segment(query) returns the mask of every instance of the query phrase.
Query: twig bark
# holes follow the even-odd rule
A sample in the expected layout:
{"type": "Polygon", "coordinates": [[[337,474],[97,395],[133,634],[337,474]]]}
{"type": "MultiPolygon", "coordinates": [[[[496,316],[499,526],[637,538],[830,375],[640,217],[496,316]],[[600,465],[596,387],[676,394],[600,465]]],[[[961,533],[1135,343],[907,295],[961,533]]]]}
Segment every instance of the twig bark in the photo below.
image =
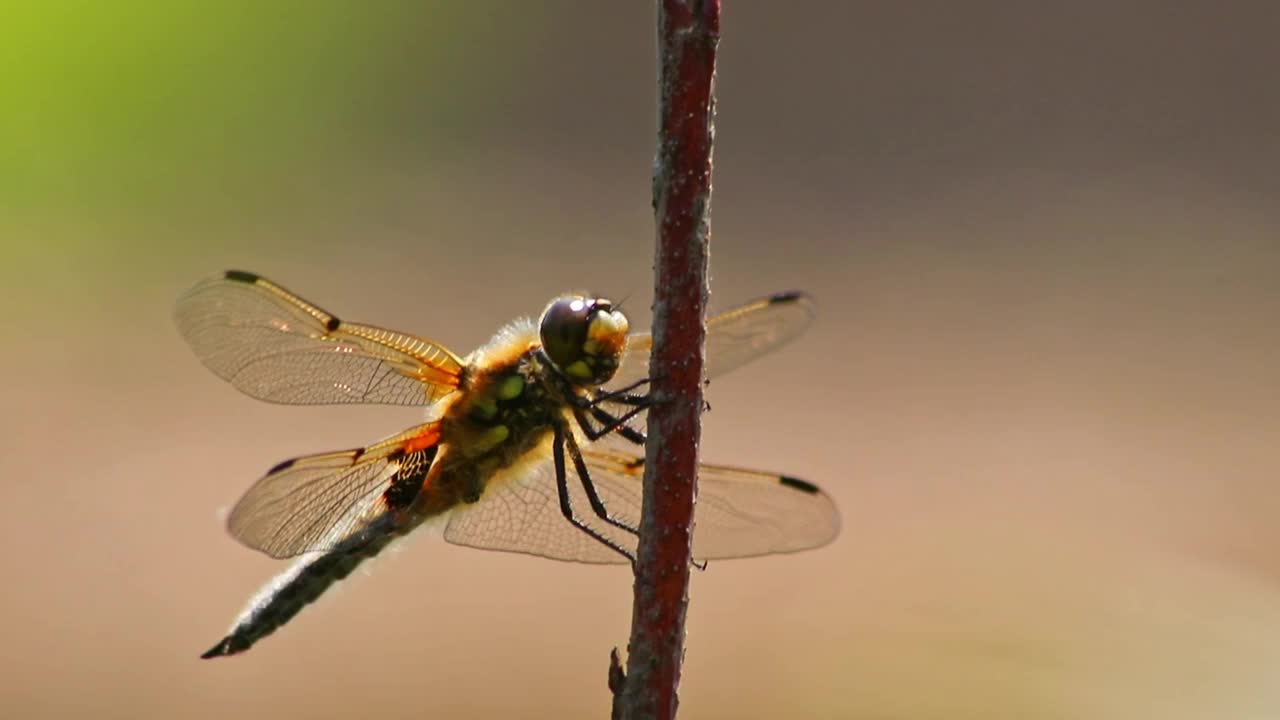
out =
{"type": "Polygon", "coordinates": [[[674,718],[677,709],[690,569],[703,381],[715,102],[713,89],[720,19],[720,0],[658,0],[659,132],[653,183],[653,198],[657,228],[655,269],[654,344],[650,363],[651,391],[657,401],[649,412],[643,499],[627,670],[624,676],[614,652],[609,684],[614,693],[614,717],[636,720],[643,718],[674,718]]]}

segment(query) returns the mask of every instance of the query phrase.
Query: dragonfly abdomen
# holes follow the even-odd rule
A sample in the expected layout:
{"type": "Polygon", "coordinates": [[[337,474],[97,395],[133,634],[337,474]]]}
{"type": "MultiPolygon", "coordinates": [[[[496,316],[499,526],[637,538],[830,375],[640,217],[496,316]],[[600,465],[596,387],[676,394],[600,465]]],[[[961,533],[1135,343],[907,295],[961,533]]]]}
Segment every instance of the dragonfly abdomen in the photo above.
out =
{"type": "Polygon", "coordinates": [[[313,602],[335,583],[344,579],[363,561],[375,556],[403,532],[389,528],[370,528],[318,556],[306,556],[275,578],[256,594],[225,637],[200,657],[206,659],[243,652],[288,622],[307,605],[313,602]]]}

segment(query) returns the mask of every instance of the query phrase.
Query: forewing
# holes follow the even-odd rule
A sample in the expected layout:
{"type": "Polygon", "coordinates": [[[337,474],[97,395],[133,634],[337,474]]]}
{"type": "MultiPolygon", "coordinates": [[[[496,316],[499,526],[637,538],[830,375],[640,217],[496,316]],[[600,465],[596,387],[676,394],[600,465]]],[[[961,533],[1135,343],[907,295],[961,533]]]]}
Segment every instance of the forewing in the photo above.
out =
{"type": "MultiPolygon", "coordinates": [[[[813,485],[787,476],[704,464],[700,468],[694,542],[694,559],[722,559],[801,551],[828,544],[839,531],[840,517],[830,497],[813,485]]],[[[512,473],[492,483],[478,503],[457,509],[445,529],[448,542],[477,548],[534,554],[554,559],[590,563],[623,563],[626,559],[571,525],[561,513],[551,462],[547,461],[512,473]]],[[[636,527],[640,519],[643,458],[611,450],[585,449],[583,453],[593,484],[613,518],[636,527]]],[[[635,548],[635,538],[599,520],[592,513],[576,476],[568,480],[575,515],[622,546],[635,548]]]]}
{"type": "Polygon", "coordinates": [[[228,532],[245,544],[278,559],[313,551],[326,550],[353,536],[386,513],[407,508],[420,489],[435,458],[439,440],[437,424],[430,422],[366,448],[301,457],[280,463],[259,480],[238,502],[228,518],[228,532]]]}
{"type": "MultiPolygon", "coordinates": [[[[777,349],[802,334],[814,319],[816,312],[812,299],[802,292],[792,291],[757,299],[709,318],[707,324],[706,351],[706,374],[708,378],[719,376],[777,349]]],[[[629,336],[622,362],[610,386],[624,386],[647,376],[652,345],[652,333],[642,332],[629,336]]]]}
{"type": "Polygon", "coordinates": [[[266,401],[288,404],[332,404],[355,403],[405,405],[428,405],[456,388],[463,363],[448,350],[425,339],[372,326],[345,322],[268,280],[249,273],[230,271],[202,282],[181,297],[174,314],[179,331],[208,368],[246,394],[266,401]]]}

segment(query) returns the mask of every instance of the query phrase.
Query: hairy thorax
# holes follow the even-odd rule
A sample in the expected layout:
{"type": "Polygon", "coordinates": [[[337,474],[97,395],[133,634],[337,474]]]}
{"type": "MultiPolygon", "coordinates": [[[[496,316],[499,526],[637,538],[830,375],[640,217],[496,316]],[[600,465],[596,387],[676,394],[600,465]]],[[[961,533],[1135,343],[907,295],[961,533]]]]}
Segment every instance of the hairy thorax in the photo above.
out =
{"type": "Polygon", "coordinates": [[[442,454],[420,498],[419,509],[424,515],[434,515],[456,504],[476,502],[483,493],[488,480],[497,472],[514,465],[548,438],[555,423],[565,422],[568,388],[557,382],[552,370],[541,360],[536,340],[499,336],[486,350],[485,362],[470,364],[457,400],[446,409],[441,419],[442,454]]]}

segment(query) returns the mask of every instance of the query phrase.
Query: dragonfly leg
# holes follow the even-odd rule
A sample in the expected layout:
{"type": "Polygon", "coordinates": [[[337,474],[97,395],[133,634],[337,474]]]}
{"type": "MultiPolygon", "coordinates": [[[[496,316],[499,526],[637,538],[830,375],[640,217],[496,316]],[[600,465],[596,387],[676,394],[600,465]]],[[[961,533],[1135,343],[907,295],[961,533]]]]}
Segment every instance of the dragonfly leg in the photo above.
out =
{"type": "MultiPolygon", "coordinates": [[[[571,455],[576,469],[595,514],[604,521],[627,532],[638,535],[638,529],[611,516],[595,488],[576,442],[570,437],[566,436],[566,444],[571,455]]],[[[623,425],[618,428],[619,434],[641,446],[645,443],[645,436],[632,428],[623,425]]],[[[617,419],[597,407],[592,409],[603,423],[616,422],[617,419]]],[[[708,565],[706,560],[700,561],[691,558],[690,564],[700,571],[705,571],[708,565]]],[[[588,421],[580,409],[576,413],[580,425],[588,421]]]]}
{"type": "MultiPolygon", "coordinates": [[[[575,441],[566,434],[564,440],[594,512],[600,518],[611,525],[638,536],[638,529],[611,516],[590,479],[590,474],[575,441]]],[[[593,407],[591,411],[593,416],[607,427],[611,425],[616,426],[617,432],[625,438],[639,445],[645,445],[645,435],[624,424],[619,425],[620,419],[610,415],[602,409],[593,407]]],[[[593,431],[588,424],[589,420],[582,409],[578,408],[574,413],[579,424],[589,436],[593,431]]],[[[700,571],[705,571],[708,565],[706,559],[701,562],[691,558],[690,564],[700,571]]],[[[557,472],[558,480],[564,459],[560,457],[558,461],[557,472]]]]}
{"type": "Polygon", "coordinates": [[[610,391],[603,391],[594,395],[580,395],[576,393],[568,393],[568,400],[573,407],[590,408],[609,402],[632,406],[649,406],[652,402],[651,395],[647,393],[635,393],[634,390],[650,382],[647,378],[632,383],[624,387],[610,391]]]}
{"type": "Polygon", "coordinates": [[[609,512],[590,477],[590,473],[575,440],[570,436],[566,434],[565,439],[565,445],[578,475],[593,511],[598,518],[615,527],[634,535],[638,535],[638,529],[634,526],[614,518],[609,512]]]}
{"type": "Polygon", "coordinates": [[[602,544],[626,558],[634,565],[635,559],[634,553],[589,526],[574,514],[570,500],[567,479],[567,470],[565,460],[565,449],[567,434],[561,424],[556,424],[554,429],[553,458],[558,492],[562,514],[575,527],[602,544]]]}
{"type": "Polygon", "coordinates": [[[591,401],[591,406],[597,406],[605,402],[610,402],[625,405],[647,407],[653,403],[651,395],[647,394],[618,393],[605,396],[598,396],[591,401]]]}
{"type": "Polygon", "coordinates": [[[603,428],[613,428],[617,433],[636,445],[643,445],[646,440],[644,433],[624,424],[618,424],[618,418],[597,407],[587,409],[575,408],[574,413],[577,423],[587,437],[593,441],[606,434],[608,430],[602,431],[591,424],[591,418],[601,423],[603,428]]]}
{"type": "Polygon", "coordinates": [[[600,428],[594,428],[586,421],[586,415],[583,408],[575,408],[574,413],[579,425],[588,439],[594,442],[604,436],[616,430],[629,440],[643,444],[643,435],[625,425],[632,419],[641,412],[648,409],[648,404],[631,408],[624,414],[616,417],[597,407],[590,408],[592,416],[603,424],[600,428]]]}
{"type": "MultiPolygon", "coordinates": [[[[629,384],[625,386],[611,391],[607,391],[596,397],[596,401],[603,400],[611,400],[615,396],[621,396],[636,395],[633,391],[649,383],[650,379],[646,377],[629,384]]],[[[637,394],[641,397],[645,394],[637,394]]]]}
{"type": "Polygon", "coordinates": [[[580,395],[576,393],[569,393],[567,398],[572,406],[584,408],[596,407],[609,402],[625,405],[646,407],[654,402],[650,393],[638,393],[632,392],[637,386],[650,382],[646,379],[614,391],[602,392],[595,395],[580,395]]]}

